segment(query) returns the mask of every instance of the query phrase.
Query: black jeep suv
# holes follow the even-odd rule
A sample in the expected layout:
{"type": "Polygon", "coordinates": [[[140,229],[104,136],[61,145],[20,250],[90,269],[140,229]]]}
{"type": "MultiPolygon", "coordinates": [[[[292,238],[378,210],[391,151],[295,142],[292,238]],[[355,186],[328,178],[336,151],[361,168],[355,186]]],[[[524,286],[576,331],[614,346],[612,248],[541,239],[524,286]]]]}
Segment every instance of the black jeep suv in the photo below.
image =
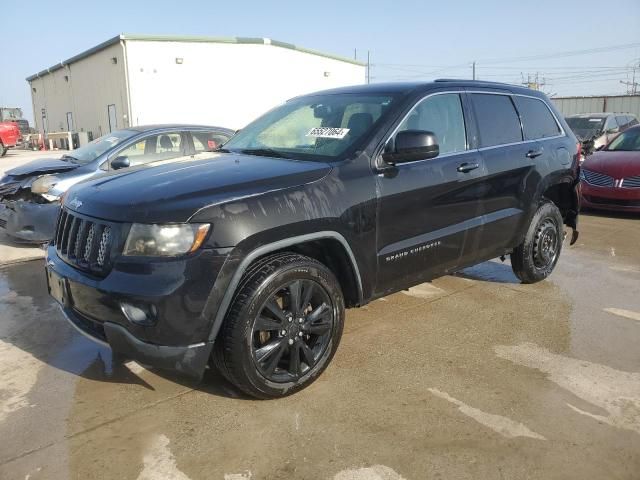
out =
{"type": "Polygon", "coordinates": [[[313,382],[330,363],[341,337],[346,307],[361,306],[374,299],[497,256],[510,255],[514,272],[525,284],[539,281],[550,275],[561,253],[565,224],[572,228],[575,242],[578,206],[578,142],[562,118],[542,93],[514,86],[482,82],[443,80],[430,83],[380,84],[338,89],[294,98],[248,125],[208,159],[103,177],[74,187],[66,196],[53,241],[48,248],[46,266],[49,289],[71,323],[94,339],[107,343],[117,353],[149,365],[201,376],[210,360],[232,382],[248,394],[262,399],[292,394],[313,382]]]}

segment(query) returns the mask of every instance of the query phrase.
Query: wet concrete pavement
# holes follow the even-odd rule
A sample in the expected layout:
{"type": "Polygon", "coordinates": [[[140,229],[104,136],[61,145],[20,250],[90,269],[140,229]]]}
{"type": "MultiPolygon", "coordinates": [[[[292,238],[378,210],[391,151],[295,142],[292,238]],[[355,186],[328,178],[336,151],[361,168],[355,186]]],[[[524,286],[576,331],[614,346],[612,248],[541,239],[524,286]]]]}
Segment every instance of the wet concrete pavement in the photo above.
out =
{"type": "Polygon", "coordinates": [[[94,344],[71,329],[46,294],[41,260],[0,268],[0,479],[116,478],[121,479],[277,479],[398,480],[480,478],[592,479],[640,478],[640,219],[628,216],[611,217],[583,216],[579,244],[565,249],[552,279],[535,285],[519,285],[508,264],[489,262],[349,311],[343,339],[333,363],[315,384],[290,398],[274,401],[255,401],[244,397],[212,371],[200,385],[134,364],[113,364],[109,350],[94,344]]]}

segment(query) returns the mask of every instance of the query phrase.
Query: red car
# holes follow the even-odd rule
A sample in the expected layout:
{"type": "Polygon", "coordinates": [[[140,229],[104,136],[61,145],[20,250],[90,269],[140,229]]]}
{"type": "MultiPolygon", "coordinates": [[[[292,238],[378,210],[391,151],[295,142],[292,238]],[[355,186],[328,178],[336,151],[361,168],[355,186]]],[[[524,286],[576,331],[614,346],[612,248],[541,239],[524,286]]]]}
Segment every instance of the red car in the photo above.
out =
{"type": "Polygon", "coordinates": [[[631,128],[622,133],[603,148],[587,158],[582,165],[580,174],[582,197],[582,205],[589,208],[621,211],[640,212],[640,125],[631,128]]]}
{"type": "Polygon", "coordinates": [[[4,156],[7,152],[8,148],[12,148],[16,146],[16,144],[22,141],[22,137],[19,129],[16,123],[12,122],[0,122],[0,156],[4,156]]]}

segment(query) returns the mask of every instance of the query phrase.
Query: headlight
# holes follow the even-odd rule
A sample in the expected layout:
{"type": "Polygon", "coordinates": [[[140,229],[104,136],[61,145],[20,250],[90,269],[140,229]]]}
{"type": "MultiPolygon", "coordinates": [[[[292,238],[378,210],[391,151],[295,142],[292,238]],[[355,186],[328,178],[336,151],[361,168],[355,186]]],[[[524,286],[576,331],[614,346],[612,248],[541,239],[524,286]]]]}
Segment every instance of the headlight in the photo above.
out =
{"type": "Polygon", "coordinates": [[[36,179],[31,185],[31,190],[33,193],[44,194],[49,192],[60,180],[59,178],[53,175],[43,175],[36,179]]]}
{"type": "Polygon", "coordinates": [[[201,246],[210,228],[210,224],[169,224],[165,225],[149,224],[133,224],[128,235],[123,254],[129,256],[175,256],[193,252],[201,246]]]}

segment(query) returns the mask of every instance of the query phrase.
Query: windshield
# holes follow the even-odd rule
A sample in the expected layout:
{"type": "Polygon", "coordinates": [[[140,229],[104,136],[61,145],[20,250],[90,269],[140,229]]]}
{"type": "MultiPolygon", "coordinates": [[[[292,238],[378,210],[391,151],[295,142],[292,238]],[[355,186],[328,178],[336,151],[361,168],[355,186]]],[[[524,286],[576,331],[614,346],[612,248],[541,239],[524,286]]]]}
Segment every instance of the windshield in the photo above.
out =
{"type": "Polygon", "coordinates": [[[301,97],[290,101],[283,105],[272,110],[247,126],[224,145],[223,151],[227,151],[276,157],[318,160],[335,160],[347,153],[347,151],[358,146],[368,135],[393,101],[393,97],[388,95],[335,94],[301,97]]]}
{"type": "Polygon", "coordinates": [[[624,132],[615,138],[605,149],[607,151],[640,151],[640,129],[631,129],[624,132]]]}
{"type": "Polygon", "coordinates": [[[96,139],[84,146],[72,151],[68,154],[63,155],[62,159],[68,159],[73,163],[86,164],[90,163],[104,153],[125,141],[140,132],[133,130],[118,130],[120,131],[115,131],[96,139]]]}
{"type": "Polygon", "coordinates": [[[565,119],[567,123],[574,133],[578,134],[579,136],[588,133],[594,134],[603,130],[605,119],[604,117],[570,117],[565,119]]]}

